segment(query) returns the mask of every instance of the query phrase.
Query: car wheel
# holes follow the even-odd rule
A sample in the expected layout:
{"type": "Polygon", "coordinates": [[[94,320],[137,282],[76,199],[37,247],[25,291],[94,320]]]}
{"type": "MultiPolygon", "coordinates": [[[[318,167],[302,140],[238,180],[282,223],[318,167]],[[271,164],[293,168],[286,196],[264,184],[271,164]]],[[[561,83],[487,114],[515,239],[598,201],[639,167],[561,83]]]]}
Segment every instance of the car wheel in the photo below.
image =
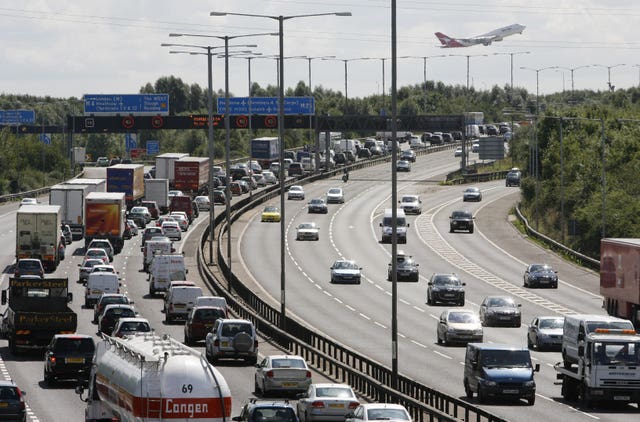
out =
{"type": "Polygon", "coordinates": [[[254,394],[256,395],[260,394],[260,395],[264,396],[264,391],[259,388],[259,383],[258,385],[257,378],[254,382],[254,394]]]}
{"type": "Polygon", "coordinates": [[[45,370],[44,369],[44,374],[43,379],[44,377],[44,382],[50,385],[53,384],[54,378],[54,377],[45,370]]]}
{"type": "Polygon", "coordinates": [[[166,324],[170,324],[172,320],[168,312],[165,311],[165,322],[166,324]]]}
{"type": "Polygon", "coordinates": [[[442,340],[440,336],[439,331],[437,334],[437,344],[442,344],[442,340]]]}
{"type": "Polygon", "coordinates": [[[443,336],[443,343],[446,347],[447,346],[449,345],[448,336],[447,338],[447,333],[444,333],[443,336]]]}
{"type": "Polygon", "coordinates": [[[469,233],[474,233],[474,228],[470,228],[469,231],[469,233]]]}
{"type": "Polygon", "coordinates": [[[451,226],[449,232],[452,233],[454,232],[454,230],[451,226]]]}
{"type": "Polygon", "coordinates": [[[535,403],[535,395],[531,396],[533,397],[527,399],[527,402],[529,406],[533,406],[535,403]]]}
{"type": "Polygon", "coordinates": [[[527,343],[528,349],[534,349],[534,345],[529,336],[527,336],[527,343]]]}
{"type": "Polygon", "coordinates": [[[430,295],[428,293],[427,300],[427,304],[429,305],[433,305],[433,301],[430,295]]]}
{"type": "Polygon", "coordinates": [[[462,300],[458,302],[458,306],[463,306],[465,305],[465,301],[463,298],[462,300]]]}
{"type": "Polygon", "coordinates": [[[558,288],[558,284],[556,282],[552,287],[552,288],[557,289],[558,288]]]}
{"type": "Polygon", "coordinates": [[[483,391],[482,387],[479,386],[478,389],[478,399],[481,404],[483,404],[487,402],[487,394],[483,391]]]}
{"type": "Polygon", "coordinates": [[[474,394],[465,378],[464,385],[464,387],[466,396],[468,399],[472,399],[474,394]]]}
{"type": "Polygon", "coordinates": [[[257,356],[252,356],[254,357],[247,358],[245,361],[248,365],[255,366],[257,363],[257,356]]]}

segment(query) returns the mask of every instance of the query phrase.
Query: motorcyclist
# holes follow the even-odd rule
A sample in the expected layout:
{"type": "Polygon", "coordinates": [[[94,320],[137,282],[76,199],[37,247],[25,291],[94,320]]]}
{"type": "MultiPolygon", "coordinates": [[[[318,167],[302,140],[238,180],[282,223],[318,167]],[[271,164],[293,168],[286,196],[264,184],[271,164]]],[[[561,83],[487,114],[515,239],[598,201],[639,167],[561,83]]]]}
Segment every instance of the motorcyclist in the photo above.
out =
{"type": "Polygon", "coordinates": [[[345,182],[347,182],[349,178],[349,171],[346,167],[343,172],[342,180],[345,182]]]}

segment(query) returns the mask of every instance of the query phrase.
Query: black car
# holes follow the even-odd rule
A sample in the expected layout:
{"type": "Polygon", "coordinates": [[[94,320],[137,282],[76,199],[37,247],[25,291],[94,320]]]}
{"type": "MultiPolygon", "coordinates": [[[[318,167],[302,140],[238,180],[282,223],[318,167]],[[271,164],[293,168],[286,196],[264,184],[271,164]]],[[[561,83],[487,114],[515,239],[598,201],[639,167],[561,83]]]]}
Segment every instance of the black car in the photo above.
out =
{"type": "MultiPolygon", "coordinates": [[[[419,272],[418,268],[419,264],[416,263],[411,256],[405,255],[405,253],[401,251],[398,251],[396,265],[397,281],[402,281],[419,282],[419,272]]],[[[388,263],[388,269],[387,280],[390,281],[392,280],[392,263],[388,263]]]]}
{"type": "Polygon", "coordinates": [[[520,186],[521,176],[521,172],[517,170],[512,170],[508,172],[506,177],[505,184],[507,187],[514,186],[520,186]]]}
{"type": "Polygon", "coordinates": [[[465,291],[464,287],[466,284],[461,281],[456,274],[442,274],[434,273],[431,277],[428,283],[427,296],[427,305],[433,305],[437,303],[450,303],[461,306],[464,306],[465,302],[465,291]]]}
{"type": "Polygon", "coordinates": [[[400,155],[400,160],[410,161],[411,162],[415,162],[416,160],[416,152],[410,149],[408,150],[404,150],[400,155]]]}
{"type": "Polygon", "coordinates": [[[338,152],[333,157],[335,164],[345,164],[347,163],[347,159],[344,153],[342,152],[338,152]]]}
{"type": "Polygon", "coordinates": [[[551,266],[544,264],[531,264],[526,269],[523,276],[523,281],[524,287],[545,287],[558,288],[558,279],[557,272],[551,266]]]}
{"type": "Polygon", "coordinates": [[[360,158],[371,158],[371,151],[367,148],[360,148],[358,151],[357,157],[360,158]]]}
{"type": "Polygon", "coordinates": [[[293,407],[288,401],[258,401],[255,399],[251,399],[250,402],[245,404],[242,409],[240,415],[232,418],[233,421],[242,422],[262,422],[266,421],[283,422],[298,422],[299,420],[293,407]]]}
{"type": "Polygon", "coordinates": [[[72,334],[57,334],[53,338],[45,350],[44,373],[44,378],[45,382],[50,383],[58,379],[79,379],[88,378],[95,349],[95,344],[93,339],[90,335],[72,334]]]}
{"type": "Polygon", "coordinates": [[[464,230],[470,233],[474,233],[474,218],[470,211],[457,210],[453,211],[450,217],[450,233],[459,230],[464,230]]]}
{"type": "Polygon", "coordinates": [[[131,305],[123,304],[110,304],[105,306],[104,310],[99,318],[99,331],[103,333],[110,334],[112,333],[117,323],[120,318],[133,318],[137,316],[131,305]]]}
{"type": "Polygon", "coordinates": [[[326,202],[321,198],[313,198],[308,204],[308,213],[320,213],[324,214],[328,213],[328,208],[326,202]]]}
{"type": "Polygon", "coordinates": [[[13,421],[26,422],[26,407],[24,399],[25,394],[13,381],[7,380],[2,380],[0,383],[0,420],[6,421],[13,420],[13,421]]]}

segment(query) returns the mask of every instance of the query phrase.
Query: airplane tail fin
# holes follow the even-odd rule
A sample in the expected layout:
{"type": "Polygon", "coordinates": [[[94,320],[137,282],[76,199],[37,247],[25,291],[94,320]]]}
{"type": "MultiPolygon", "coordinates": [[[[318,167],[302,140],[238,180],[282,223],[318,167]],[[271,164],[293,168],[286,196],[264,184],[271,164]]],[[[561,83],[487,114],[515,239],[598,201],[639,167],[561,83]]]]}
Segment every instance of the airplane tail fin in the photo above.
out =
{"type": "Polygon", "coordinates": [[[445,48],[464,47],[464,45],[459,42],[459,41],[444,34],[440,32],[436,32],[435,34],[441,43],[441,48],[445,48]]]}
{"type": "Polygon", "coordinates": [[[451,39],[451,38],[444,34],[440,32],[436,32],[435,34],[437,38],[438,38],[442,45],[447,46],[451,39]]]}

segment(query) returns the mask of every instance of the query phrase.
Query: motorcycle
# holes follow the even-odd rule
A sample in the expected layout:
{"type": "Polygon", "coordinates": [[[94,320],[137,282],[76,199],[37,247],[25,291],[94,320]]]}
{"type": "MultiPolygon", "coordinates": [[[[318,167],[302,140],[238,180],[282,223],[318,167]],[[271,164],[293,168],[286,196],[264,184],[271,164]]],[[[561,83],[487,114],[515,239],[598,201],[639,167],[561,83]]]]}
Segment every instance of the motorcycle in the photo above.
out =
{"type": "Polygon", "coordinates": [[[343,182],[347,182],[349,178],[349,173],[347,172],[345,172],[342,177],[343,182]]]}

